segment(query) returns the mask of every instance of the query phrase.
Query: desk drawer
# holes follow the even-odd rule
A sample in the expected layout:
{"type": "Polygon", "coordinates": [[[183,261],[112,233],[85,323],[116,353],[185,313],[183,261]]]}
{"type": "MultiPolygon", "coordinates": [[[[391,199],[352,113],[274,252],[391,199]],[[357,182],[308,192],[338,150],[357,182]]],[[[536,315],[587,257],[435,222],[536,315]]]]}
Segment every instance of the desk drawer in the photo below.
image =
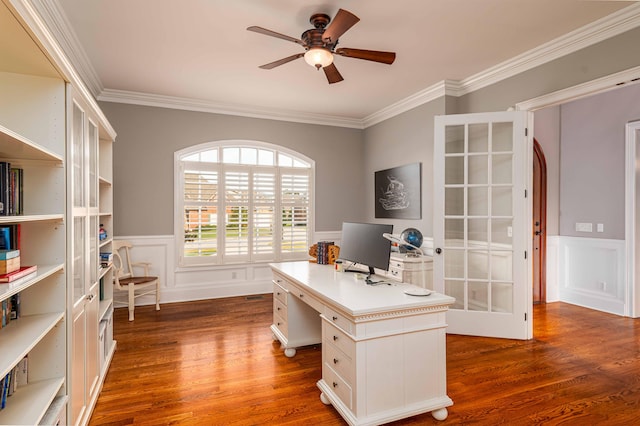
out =
{"type": "Polygon", "coordinates": [[[288,292],[280,285],[274,281],[273,289],[274,297],[274,301],[279,300],[282,304],[287,305],[287,296],[288,292]]]}
{"type": "Polygon", "coordinates": [[[392,277],[396,278],[401,281],[402,281],[403,275],[403,270],[402,268],[392,267],[390,265],[388,272],[392,277]]]}
{"type": "Polygon", "coordinates": [[[354,382],[355,376],[355,367],[352,358],[348,356],[342,351],[332,344],[328,343],[325,341],[322,346],[323,353],[322,358],[324,362],[330,365],[344,380],[350,384],[354,382]]]}
{"type": "Polygon", "coordinates": [[[320,313],[323,312],[323,304],[316,298],[307,291],[302,289],[295,285],[290,285],[289,290],[291,294],[300,299],[306,304],[308,305],[316,311],[320,313]]]}
{"type": "Polygon", "coordinates": [[[279,315],[274,313],[274,324],[280,331],[284,336],[288,338],[288,323],[286,319],[285,318],[287,317],[282,317],[279,315]]]}
{"type": "Polygon", "coordinates": [[[273,309],[274,314],[283,318],[288,318],[287,311],[287,305],[286,305],[279,300],[274,298],[273,303],[273,309]]]}
{"type": "Polygon", "coordinates": [[[339,327],[348,333],[353,334],[353,323],[343,315],[334,310],[327,306],[324,310],[324,314],[327,319],[333,324],[339,327]]]}
{"type": "Polygon", "coordinates": [[[340,376],[326,361],[323,366],[323,379],[326,383],[347,407],[348,409],[353,410],[353,399],[352,401],[353,391],[351,385],[340,376]]]}
{"type": "Polygon", "coordinates": [[[341,330],[325,320],[323,323],[323,344],[334,346],[342,351],[347,356],[354,360],[356,351],[356,344],[353,339],[341,330]]]}

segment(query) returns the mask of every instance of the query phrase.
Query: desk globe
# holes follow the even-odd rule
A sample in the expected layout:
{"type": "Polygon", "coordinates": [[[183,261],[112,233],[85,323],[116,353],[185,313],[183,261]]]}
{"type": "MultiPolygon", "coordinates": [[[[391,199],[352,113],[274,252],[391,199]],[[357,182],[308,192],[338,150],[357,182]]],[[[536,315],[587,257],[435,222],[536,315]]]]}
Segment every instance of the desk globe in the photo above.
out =
{"type": "MultiPolygon", "coordinates": [[[[403,230],[400,236],[400,239],[407,242],[416,247],[420,248],[423,242],[423,235],[418,229],[414,228],[408,228],[403,230]]],[[[419,256],[419,254],[414,248],[407,245],[400,245],[399,249],[400,253],[406,253],[413,256],[419,256]]]]}

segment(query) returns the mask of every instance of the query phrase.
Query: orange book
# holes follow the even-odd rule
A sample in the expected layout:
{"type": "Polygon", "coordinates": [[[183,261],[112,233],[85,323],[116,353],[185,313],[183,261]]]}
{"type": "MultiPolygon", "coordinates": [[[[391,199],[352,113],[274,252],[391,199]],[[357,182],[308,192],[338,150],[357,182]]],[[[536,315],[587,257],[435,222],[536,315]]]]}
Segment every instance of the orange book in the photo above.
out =
{"type": "Polygon", "coordinates": [[[4,260],[0,260],[0,274],[5,274],[13,272],[19,269],[20,269],[20,257],[13,257],[15,258],[4,260]]]}

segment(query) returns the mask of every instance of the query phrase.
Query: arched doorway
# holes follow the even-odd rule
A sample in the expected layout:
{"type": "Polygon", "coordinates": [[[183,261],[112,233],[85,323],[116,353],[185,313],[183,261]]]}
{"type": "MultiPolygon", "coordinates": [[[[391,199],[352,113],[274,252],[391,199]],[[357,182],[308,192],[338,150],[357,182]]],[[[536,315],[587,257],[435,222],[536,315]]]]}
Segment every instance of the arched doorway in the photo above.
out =
{"type": "Polygon", "coordinates": [[[533,265],[533,304],[546,303],[546,214],[547,192],[547,174],[546,161],[542,148],[534,137],[533,174],[533,239],[533,257],[532,261],[533,265]]]}

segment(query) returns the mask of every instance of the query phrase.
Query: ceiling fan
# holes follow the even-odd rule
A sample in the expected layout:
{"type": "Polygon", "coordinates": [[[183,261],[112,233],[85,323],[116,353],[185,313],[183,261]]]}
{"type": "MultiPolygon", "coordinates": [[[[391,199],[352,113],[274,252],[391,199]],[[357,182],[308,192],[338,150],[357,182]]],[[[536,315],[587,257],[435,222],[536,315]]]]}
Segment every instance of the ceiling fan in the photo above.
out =
{"type": "Polygon", "coordinates": [[[361,19],[344,9],[339,9],[332,22],[328,15],[321,13],[313,14],[310,18],[310,22],[315,28],[304,31],[299,39],[257,26],[249,26],[247,30],[293,42],[298,44],[305,48],[305,53],[300,53],[260,66],[261,69],[271,69],[299,58],[304,57],[306,62],[318,69],[322,68],[330,85],[344,80],[333,62],[334,55],[366,60],[388,64],[392,64],[396,56],[394,52],[388,52],[346,48],[336,48],[340,37],[361,19]]]}

